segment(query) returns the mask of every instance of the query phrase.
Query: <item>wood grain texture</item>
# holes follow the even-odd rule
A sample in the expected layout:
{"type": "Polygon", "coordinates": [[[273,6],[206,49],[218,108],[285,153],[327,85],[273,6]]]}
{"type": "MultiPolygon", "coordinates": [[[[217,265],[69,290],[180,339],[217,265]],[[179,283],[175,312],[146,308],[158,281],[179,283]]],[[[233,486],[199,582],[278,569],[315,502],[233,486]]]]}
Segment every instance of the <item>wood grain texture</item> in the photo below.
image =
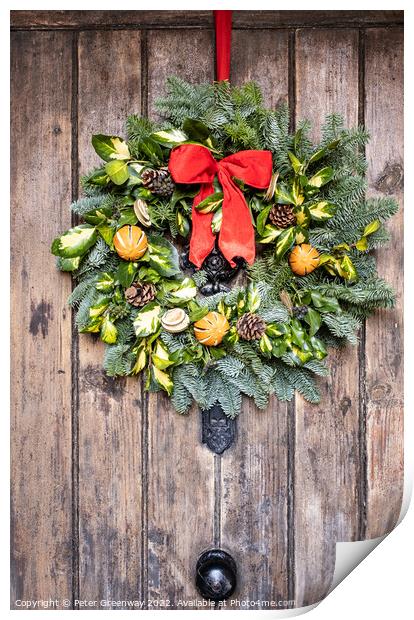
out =
{"type": "MultiPolygon", "coordinates": [[[[90,11],[24,11],[11,11],[11,22],[12,28],[69,28],[73,29],[108,28],[124,28],[128,27],[143,28],[183,28],[196,27],[213,28],[213,23],[212,11],[173,11],[169,10],[157,11],[146,10],[142,11],[90,11]]],[[[403,23],[403,11],[360,11],[356,10],[326,11],[311,10],[307,11],[294,10],[270,11],[245,11],[233,11],[233,23],[235,28],[251,29],[262,28],[314,27],[322,28],[341,25],[346,27],[362,25],[369,26],[374,26],[403,23]]]]}
{"type": "Polygon", "coordinates": [[[157,117],[157,113],[154,102],[165,94],[165,84],[168,76],[177,76],[192,83],[213,81],[214,75],[214,65],[212,61],[214,57],[214,32],[202,32],[192,29],[183,31],[169,31],[161,32],[149,31],[148,35],[148,116],[157,117]]]}
{"type": "MultiPolygon", "coordinates": [[[[239,574],[238,587],[227,608],[234,609],[240,608],[239,600],[244,602],[249,599],[261,601],[259,608],[266,608],[270,601],[288,601],[289,597],[288,544],[288,510],[289,492],[288,459],[289,441],[288,406],[274,398],[266,411],[260,411],[246,398],[237,421],[237,437],[233,446],[220,457],[220,484],[218,500],[221,504],[220,519],[220,545],[232,554],[238,566],[239,574]]],[[[261,31],[257,32],[235,32],[233,38],[232,71],[235,78],[234,83],[239,85],[254,78],[263,89],[265,105],[274,106],[288,99],[288,36],[286,32],[261,31]]]]}
{"type": "Polygon", "coordinates": [[[71,189],[71,33],[47,33],[17,33],[12,36],[11,142],[13,155],[11,173],[12,282],[11,303],[12,310],[11,417],[11,465],[12,485],[11,492],[12,608],[16,608],[15,599],[72,599],[72,488],[71,465],[71,314],[65,303],[71,287],[70,278],[64,277],[57,271],[49,250],[52,239],[71,225],[68,207],[71,189]]]}
{"type": "MultiPolygon", "coordinates": [[[[335,562],[335,544],[337,540],[351,540],[357,538],[359,515],[358,499],[359,459],[359,368],[357,347],[350,347],[338,352],[331,351],[329,357],[330,379],[320,381],[322,396],[320,406],[311,406],[298,395],[296,403],[295,508],[296,605],[307,605],[322,599],[330,586],[335,562]]],[[[320,138],[320,128],[326,114],[335,111],[343,114],[348,125],[355,126],[358,122],[358,33],[354,30],[332,30],[326,31],[298,31],[296,46],[296,119],[307,118],[313,122],[315,140],[320,138]]]]}
{"type": "Polygon", "coordinates": [[[403,214],[402,210],[403,170],[403,31],[378,29],[367,33],[365,47],[365,109],[366,125],[372,137],[367,149],[369,167],[369,193],[374,196],[395,195],[401,207],[399,212],[388,225],[391,236],[390,246],[377,252],[379,274],[392,284],[397,294],[396,310],[379,312],[367,321],[365,357],[366,363],[366,397],[367,419],[366,429],[367,451],[367,514],[366,537],[373,538],[384,535],[392,530],[398,518],[401,506],[403,487],[403,330],[403,214]]]}
{"type": "MultiPolygon", "coordinates": [[[[213,545],[214,485],[214,456],[201,442],[201,427],[199,410],[194,406],[189,416],[179,417],[163,394],[151,394],[148,398],[148,464],[147,517],[148,539],[148,600],[168,600],[167,605],[173,609],[179,607],[179,601],[190,601],[199,597],[195,587],[195,567],[199,554],[213,545]]],[[[193,82],[210,81],[213,77],[211,32],[186,31],[148,32],[148,114],[154,114],[154,101],[164,94],[165,79],[169,75],[179,75],[193,82]]]]}
{"type": "Polygon", "coordinates": [[[276,31],[261,30],[257,31],[234,31],[232,38],[232,54],[231,77],[232,84],[239,85],[249,81],[255,81],[261,86],[264,98],[264,105],[273,108],[282,102],[288,100],[288,33],[284,31],[276,31]]]}
{"type": "MultiPolygon", "coordinates": [[[[142,518],[141,431],[143,406],[140,383],[136,378],[124,379],[109,379],[102,368],[103,343],[84,334],[79,336],[79,583],[81,598],[92,600],[111,599],[139,599],[141,595],[142,518]]],[[[124,122],[127,115],[140,111],[140,33],[119,32],[81,33],[79,40],[79,96],[78,119],[80,173],[84,173],[99,163],[99,159],[91,146],[91,135],[98,132],[124,136],[124,122]]]]}

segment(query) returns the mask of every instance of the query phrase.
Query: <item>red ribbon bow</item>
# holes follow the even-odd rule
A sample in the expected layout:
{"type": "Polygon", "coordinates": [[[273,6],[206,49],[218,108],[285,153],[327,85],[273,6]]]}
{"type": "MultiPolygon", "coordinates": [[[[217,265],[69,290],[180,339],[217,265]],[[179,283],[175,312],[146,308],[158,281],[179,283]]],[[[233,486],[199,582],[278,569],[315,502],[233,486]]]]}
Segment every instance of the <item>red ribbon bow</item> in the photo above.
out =
{"type": "Polygon", "coordinates": [[[255,235],[250,213],[242,192],[235,184],[231,177],[235,177],[242,180],[247,184],[258,189],[266,189],[270,183],[272,172],[272,156],[270,151],[259,151],[255,150],[241,151],[217,162],[206,147],[199,145],[181,145],[172,150],[169,163],[169,169],[173,179],[176,183],[201,185],[199,193],[194,198],[192,212],[192,234],[190,244],[190,259],[199,269],[215,245],[215,236],[211,229],[213,213],[203,214],[195,208],[201,201],[214,192],[213,181],[216,174],[223,189],[224,198],[222,208],[223,214],[218,244],[222,253],[232,266],[236,265],[233,259],[241,256],[251,265],[255,260],[255,235]]]}

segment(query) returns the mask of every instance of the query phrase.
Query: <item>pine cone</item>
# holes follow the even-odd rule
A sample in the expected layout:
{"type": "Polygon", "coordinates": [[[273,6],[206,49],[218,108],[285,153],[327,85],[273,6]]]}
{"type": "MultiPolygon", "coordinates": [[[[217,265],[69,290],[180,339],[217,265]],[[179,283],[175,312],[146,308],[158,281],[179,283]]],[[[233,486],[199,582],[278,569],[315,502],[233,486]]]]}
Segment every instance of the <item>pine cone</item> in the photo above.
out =
{"type": "Polygon", "coordinates": [[[270,211],[269,216],[270,221],[277,227],[283,229],[287,228],[296,224],[296,217],[293,211],[293,207],[290,205],[279,204],[275,204],[270,211]]]}
{"type": "Polygon", "coordinates": [[[266,324],[264,320],[259,316],[255,314],[248,312],[243,315],[238,319],[236,327],[239,335],[242,339],[250,341],[251,340],[257,340],[261,338],[264,333],[266,328],[266,324]]]}
{"type": "Polygon", "coordinates": [[[141,307],[148,303],[154,299],[156,294],[156,290],[155,286],[151,283],[146,283],[134,282],[129,288],[125,290],[125,298],[132,306],[137,307],[141,307]]]}
{"type": "Polygon", "coordinates": [[[141,178],[143,182],[143,186],[154,194],[164,197],[169,197],[173,193],[175,185],[169,172],[168,168],[164,167],[157,170],[149,169],[142,171],[141,178]]]}

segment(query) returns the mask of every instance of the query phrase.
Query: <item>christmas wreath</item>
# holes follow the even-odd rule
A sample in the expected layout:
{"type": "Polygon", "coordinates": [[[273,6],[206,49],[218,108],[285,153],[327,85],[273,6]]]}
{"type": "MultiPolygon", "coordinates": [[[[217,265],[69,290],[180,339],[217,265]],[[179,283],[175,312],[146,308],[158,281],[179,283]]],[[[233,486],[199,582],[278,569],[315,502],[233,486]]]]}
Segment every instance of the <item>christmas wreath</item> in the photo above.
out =
{"type": "Polygon", "coordinates": [[[285,104],[276,110],[265,109],[259,87],[252,82],[236,89],[224,81],[196,86],[172,77],[167,84],[167,95],[156,104],[163,120],[160,124],[134,115],[126,119],[127,138],[94,134],[92,144],[104,164],[81,179],[85,196],[72,204],[72,212],[83,221],[57,238],[52,245],[59,269],[71,272],[77,283],[68,302],[77,310],[76,323],[80,332],[96,333],[107,344],[103,367],[110,376],[137,375],[145,371],[147,390],[165,390],[179,414],[187,411],[194,400],[203,410],[218,402],[230,418],[241,410],[242,393],[254,399],[257,406],[264,409],[272,392],[282,401],[290,400],[297,389],[309,402],[318,402],[319,396],[313,375],[327,375],[325,360],[328,348],[357,343],[357,333],[363,319],[379,307],[388,308],[395,302],[392,288],[377,275],[373,250],[389,240],[383,223],[398,210],[392,197],[366,199],[364,148],[369,137],[363,128],[346,129],[340,115],[327,116],[320,143],[314,147],[309,138],[310,123],[302,121],[293,134],[289,132],[289,113],[285,104]],[[219,278],[209,284],[206,265],[212,252],[225,271],[232,272],[247,264],[243,282],[227,291],[219,278]]]}

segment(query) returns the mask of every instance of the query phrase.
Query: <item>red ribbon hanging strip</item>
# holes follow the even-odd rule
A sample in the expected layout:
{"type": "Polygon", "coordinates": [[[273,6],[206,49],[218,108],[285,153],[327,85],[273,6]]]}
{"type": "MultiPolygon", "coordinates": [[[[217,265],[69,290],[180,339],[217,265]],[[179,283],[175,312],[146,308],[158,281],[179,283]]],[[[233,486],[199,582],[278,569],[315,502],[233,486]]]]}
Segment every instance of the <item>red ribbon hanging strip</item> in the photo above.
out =
{"type": "Polygon", "coordinates": [[[232,11],[228,10],[214,11],[216,40],[216,73],[217,81],[229,80],[230,76],[231,39],[232,23],[232,11]]]}
{"type": "MultiPolygon", "coordinates": [[[[190,242],[190,261],[199,268],[214,247],[216,237],[211,228],[213,213],[200,213],[196,207],[200,202],[214,192],[213,181],[216,174],[223,189],[222,222],[218,238],[218,246],[226,259],[234,268],[236,256],[243,258],[251,265],[255,258],[255,234],[249,209],[242,192],[233,181],[233,177],[240,179],[248,185],[260,189],[266,189],[270,183],[272,172],[272,154],[268,151],[251,150],[238,152],[219,161],[215,160],[208,148],[201,145],[185,144],[172,149],[169,164],[169,169],[174,181],[180,184],[200,184],[200,189],[193,202],[192,215],[192,234],[190,242]]],[[[232,11],[214,11],[216,35],[216,71],[217,81],[230,80],[230,64],[232,17],[232,11]]]]}

